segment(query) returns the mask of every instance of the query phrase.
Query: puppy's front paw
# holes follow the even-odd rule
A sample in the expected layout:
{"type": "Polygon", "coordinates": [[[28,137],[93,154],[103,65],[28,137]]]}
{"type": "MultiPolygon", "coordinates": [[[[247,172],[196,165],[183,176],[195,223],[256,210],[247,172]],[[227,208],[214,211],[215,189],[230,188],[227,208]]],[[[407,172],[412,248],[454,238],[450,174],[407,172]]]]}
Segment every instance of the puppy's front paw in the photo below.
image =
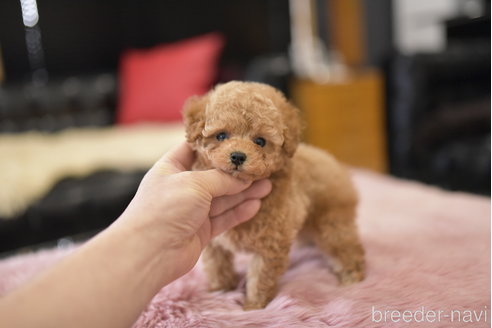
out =
{"type": "Polygon", "coordinates": [[[209,286],[208,290],[212,292],[215,291],[229,291],[233,290],[237,287],[239,279],[238,279],[237,275],[235,275],[228,277],[224,277],[213,279],[209,281],[209,286]]]}
{"type": "Polygon", "coordinates": [[[267,304],[268,303],[263,304],[262,302],[252,301],[246,300],[243,306],[243,310],[246,311],[263,309],[267,304]]]}

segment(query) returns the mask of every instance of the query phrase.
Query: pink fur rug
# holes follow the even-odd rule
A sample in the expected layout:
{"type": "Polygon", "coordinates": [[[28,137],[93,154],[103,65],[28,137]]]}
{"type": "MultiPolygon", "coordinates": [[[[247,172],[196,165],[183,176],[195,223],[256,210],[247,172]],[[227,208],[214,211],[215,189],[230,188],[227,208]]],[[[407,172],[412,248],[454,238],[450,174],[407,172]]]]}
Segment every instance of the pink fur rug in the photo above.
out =
{"type": "MultiPolygon", "coordinates": [[[[190,273],[159,291],[135,324],[135,327],[402,327],[490,327],[490,199],[462,193],[453,193],[411,182],[399,180],[363,171],[354,171],[354,179],[361,196],[359,215],[360,232],[367,251],[368,270],[366,279],[361,283],[346,287],[339,287],[323,256],[317,249],[309,247],[296,247],[292,250],[290,267],[281,279],[278,295],[264,310],[245,312],[241,309],[244,290],[244,277],[236,291],[210,293],[206,291],[206,278],[199,263],[190,273]]],[[[71,251],[53,249],[6,259],[0,262],[0,296],[4,295],[71,251]]],[[[237,258],[237,267],[243,278],[246,271],[248,256],[242,255],[237,258]]]]}

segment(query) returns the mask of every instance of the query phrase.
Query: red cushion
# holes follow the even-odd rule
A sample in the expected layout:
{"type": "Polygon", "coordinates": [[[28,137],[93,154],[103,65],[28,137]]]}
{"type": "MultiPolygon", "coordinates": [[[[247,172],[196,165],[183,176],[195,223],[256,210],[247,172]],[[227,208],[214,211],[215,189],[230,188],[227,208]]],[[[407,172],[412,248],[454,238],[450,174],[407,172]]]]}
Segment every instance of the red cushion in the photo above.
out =
{"type": "Polygon", "coordinates": [[[158,46],[148,50],[130,50],[122,55],[120,70],[120,94],[117,120],[118,124],[129,124],[139,122],[158,122],[177,121],[181,120],[181,109],[186,99],[190,96],[204,94],[211,86],[216,75],[216,68],[219,55],[223,45],[223,38],[218,34],[213,33],[168,45],[158,46]]]}

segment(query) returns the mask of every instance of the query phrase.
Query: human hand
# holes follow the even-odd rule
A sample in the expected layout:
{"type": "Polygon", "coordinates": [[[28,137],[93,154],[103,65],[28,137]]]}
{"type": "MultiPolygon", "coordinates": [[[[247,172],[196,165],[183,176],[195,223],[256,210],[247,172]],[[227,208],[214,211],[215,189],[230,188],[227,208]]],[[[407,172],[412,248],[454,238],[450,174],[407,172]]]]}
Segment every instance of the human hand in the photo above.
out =
{"type": "Polygon", "coordinates": [[[193,152],[187,143],[183,143],[166,154],[154,165],[144,177],[134,198],[119,220],[132,226],[135,232],[141,234],[148,241],[154,243],[163,249],[174,253],[175,257],[172,264],[180,275],[191,269],[198,259],[201,252],[210,239],[227,230],[251,218],[258,212],[261,203],[260,199],[268,195],[271,190],[271,182],[267,180],[260,180],[253,183],[239,180],[218,170],[198,171],[190,171],[194,159],[193,152]]]}
{"type": "Polygon", "coordinates": [[[134,198],[121,216],[109,227],[83,245],[30,283],[0,299],[0,316],[5,327],[52,327],[56,326],[85,327],[128,327],[132,325],[153,296],[164,286],[190,270],[196,262],[205,244],[214,236],[254,216],[260,207],[260,199],[271,191],[270,181],[243,182],[216,170],[190,172],[194,154],[189,146],[183,143],[165,155],[145,175],[134,198]],[[25,315],[25,308],[30,308],[30,316],[25,315]]]}

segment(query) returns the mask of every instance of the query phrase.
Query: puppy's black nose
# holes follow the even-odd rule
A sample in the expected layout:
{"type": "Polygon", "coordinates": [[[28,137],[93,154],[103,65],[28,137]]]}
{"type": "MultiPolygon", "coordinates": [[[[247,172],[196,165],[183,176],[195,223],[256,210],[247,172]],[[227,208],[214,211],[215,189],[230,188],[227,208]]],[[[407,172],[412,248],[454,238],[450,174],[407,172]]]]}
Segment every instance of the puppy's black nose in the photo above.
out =
{"type": "Polygon", "coordinates": [[[231,162],[237,166],[242,165],[245,161],[247,157],[246,154],[245,154],[241,152],[233,152],[232,154],[231,152],[230,158],[231,162]]]}

